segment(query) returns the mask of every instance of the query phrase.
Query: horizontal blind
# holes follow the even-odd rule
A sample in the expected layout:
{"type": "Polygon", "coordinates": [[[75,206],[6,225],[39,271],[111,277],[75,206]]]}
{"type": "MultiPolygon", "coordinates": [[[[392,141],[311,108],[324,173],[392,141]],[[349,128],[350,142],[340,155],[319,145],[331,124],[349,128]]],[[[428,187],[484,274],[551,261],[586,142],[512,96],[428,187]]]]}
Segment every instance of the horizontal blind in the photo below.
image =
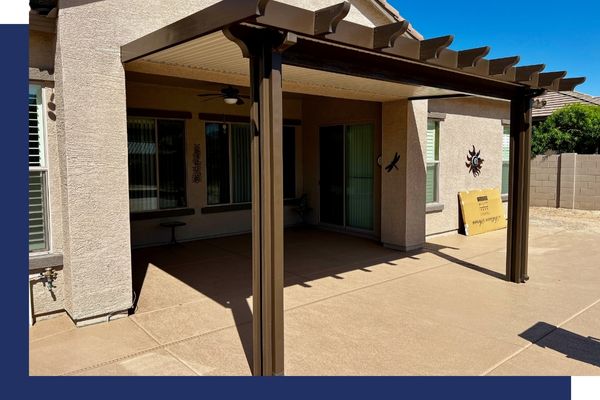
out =
{"type": "Polygon", "coordinates": [[[45,211],[46,196],[45,189],[45,171],[31,171],[29,174],[29,252],[48,250],[47,241],[45,211]]]}
{"type": "Polygon", "coordinates": [[[29,167],[41,167],[45,166],[44,146],[44,139],[42,121],[42,101],[39,87],[35,86],[30,86],[29,95],[28,117],[29,123],[29,167]]]}
{"type": "Polygon", "coordinates": [[[426,161],[434,161],[438,160],[438,142],[437,125],[438,125],[437,121],[429,120],[428,122],[427,133],[426,156],[426,161]]]}
{"type": "Polygon", "coordinates": [[[427,165],[426,188],[426,202],[428,203],[437,202],[437,193],[438,171],[438,163],[431,163],[427,165]]]}
{"type": "Polygon", "coordinates": [[[504,128],[502,144],[502,160],[505,161],[509,161],[510,157],[510,127],[506,126],[504,128]]]}
{"type": "Polygon", "coordinates": [[[29,234],[29,251],[33,252],[49,250],[49,242],[48,238],[46,212],[47,193],[46,184],[45,135],[43,127],[43,106],[41,92],[41,87],[36,85],[29,85],[29,92],[28,117],[29,130],[28,134],[29,160],[29,206],[28,210],[29,234]]]}

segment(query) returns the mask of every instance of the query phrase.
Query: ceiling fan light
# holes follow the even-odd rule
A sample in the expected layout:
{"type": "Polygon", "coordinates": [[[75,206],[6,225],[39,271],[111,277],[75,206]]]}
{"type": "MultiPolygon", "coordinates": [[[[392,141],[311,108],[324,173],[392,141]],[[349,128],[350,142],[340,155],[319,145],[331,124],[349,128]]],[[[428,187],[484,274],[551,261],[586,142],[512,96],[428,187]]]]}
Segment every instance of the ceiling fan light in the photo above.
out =
{"type": "Polygon", "coordinates": [[[229,105],[235,105],[237,103],[238,99],[239,98],[233,97],[225,97],[224,100],[225,103],[229,105]]]}

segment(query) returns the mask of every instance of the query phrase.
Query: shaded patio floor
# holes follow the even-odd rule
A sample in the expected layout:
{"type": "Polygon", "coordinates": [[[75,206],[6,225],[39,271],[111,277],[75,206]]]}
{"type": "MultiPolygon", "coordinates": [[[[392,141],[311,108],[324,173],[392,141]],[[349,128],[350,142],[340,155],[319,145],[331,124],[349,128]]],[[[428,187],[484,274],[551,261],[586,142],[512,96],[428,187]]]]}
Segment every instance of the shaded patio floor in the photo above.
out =
{"type": "MultiPolygon", "coordinates": [[[[370,240],[314,229],[292,229],[285,232],[285,343],[286,375],[466,375],[497,374],[600,375],[600,248],[600,233],[565,230],[532,224],[530,244],[530,282],[521,286],[503,281],[505,230],[469,238],[454,234],[431,238],[423,251],[405,253],[389,250],[370,240]]],[[[128,318],[83,328],[74,328],[67,316],[39,322],[30,331],[30,374],[39,375],[249,375],[251,355],[251,292],[250,235],[244,235],[134,251],[134,287],[138,296],[136,313],[128,318]]]]}

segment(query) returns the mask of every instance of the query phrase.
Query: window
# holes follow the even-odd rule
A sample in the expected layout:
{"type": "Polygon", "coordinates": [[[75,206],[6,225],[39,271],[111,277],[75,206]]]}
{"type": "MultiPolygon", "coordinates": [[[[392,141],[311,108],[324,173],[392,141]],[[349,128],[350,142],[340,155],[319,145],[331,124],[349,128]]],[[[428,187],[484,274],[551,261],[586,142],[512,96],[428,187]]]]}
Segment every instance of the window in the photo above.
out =
{"type": "MultiPolygon", "coordinates": [[[[239,123],[227,123],[207,122],[205,126],[207,183],[207,205],[241,204],[251,202],[251,133],[249,124],[239,123]]],[[[295,128],[285,126],[283,132],[283,148],[284,198],[295,198],[295,183],[295,128]]]]}
{"type": "Polygon", "coordinates": [[[296,175],[295,161],[296,139],[295,135],[296,131],[295,127],[291,126],[283,126],[283,170],[284,174],[283,178],[284,192],[284,199],[291,199],[296,198],[296,180],[295,173],[296,175]]]}
{"type": "Polygon", "coordinates": [[[185,121],[179,120],[130,117],[128,121],[129,185],[130,211],[135,212],[186,207],[185,173],[185,121]]]}
{"type": "Polygon", "coordinates": [[[48,251],[50,246],[49,243],[47,209],[47,166],[46,159],[44,119],[44,109],[40,85],[29,85],[29,92],[29,177],[29,252],[39,252],[48,251]]]}
{"type": "Polygon", "coordinates": [[[426,190],[426,203],[433,203],[438,201],[439,164],[439,121],[435,120],[429,119],[427,129],[426,159],[427,165],[426,190]]]}
{"type": "Polygon", "coordinates": [[[207,187],[208,205],[212,205],[236,203],[249,203],[251,199],[250,149],[251,137],[249,124],[206,123],[205,128],[207,162],[207,187]]]}
{"type": "Polygon", "coordinates": [[[510,148],[510,126],[504,125],[503,133],[502,148],[502,175],[501,194],[508,194],[509,176],[509,170],[510,148]]]}

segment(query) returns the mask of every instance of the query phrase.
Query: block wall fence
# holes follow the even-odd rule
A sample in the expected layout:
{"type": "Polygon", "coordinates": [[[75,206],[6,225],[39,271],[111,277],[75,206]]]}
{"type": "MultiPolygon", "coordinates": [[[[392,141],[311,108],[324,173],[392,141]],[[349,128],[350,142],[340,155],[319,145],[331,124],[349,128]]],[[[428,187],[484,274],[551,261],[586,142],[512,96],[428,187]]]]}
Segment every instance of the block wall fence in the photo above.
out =
{"type": "Polygon", "coordinates": [[[530,206],[591,210],[600,210],[600,155],[596,154],[590,155],[584,155],[572,153],[565,153],[557,155],[538,156],[531,160],[531,197],[530,206]]]}

